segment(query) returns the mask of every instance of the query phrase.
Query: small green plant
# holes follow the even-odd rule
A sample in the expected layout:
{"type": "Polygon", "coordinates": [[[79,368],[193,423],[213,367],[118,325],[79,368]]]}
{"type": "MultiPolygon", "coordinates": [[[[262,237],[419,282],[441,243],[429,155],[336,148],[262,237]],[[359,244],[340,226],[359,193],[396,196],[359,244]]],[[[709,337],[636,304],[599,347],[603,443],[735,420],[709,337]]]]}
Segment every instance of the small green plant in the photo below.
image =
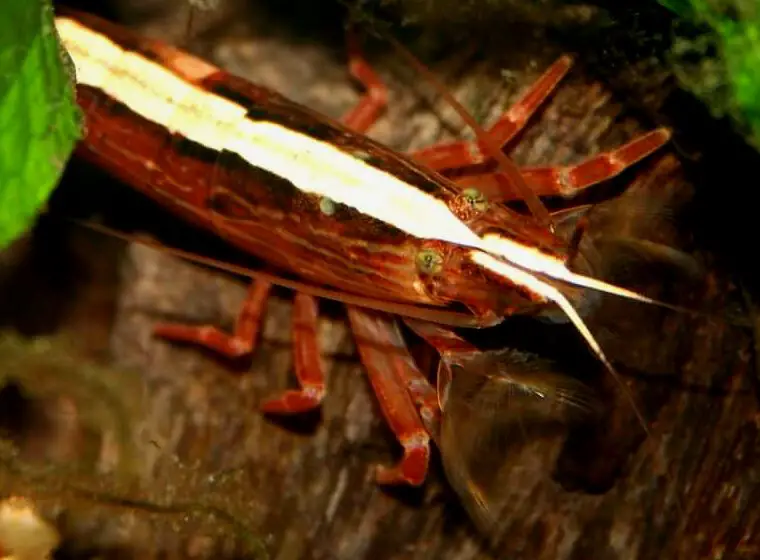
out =
{"type": "Polygon", "coordinates": [[[672,11],[684,21],[703,30],[700,35],[687,37],[677,35],[672,49],[674,70],[683,87],[687,88],[705,102],[715,117],[730,116],[744,135],[760,150],[760,49],[760,3],[756,0],[657,0],[664,6],[672,11]]]}

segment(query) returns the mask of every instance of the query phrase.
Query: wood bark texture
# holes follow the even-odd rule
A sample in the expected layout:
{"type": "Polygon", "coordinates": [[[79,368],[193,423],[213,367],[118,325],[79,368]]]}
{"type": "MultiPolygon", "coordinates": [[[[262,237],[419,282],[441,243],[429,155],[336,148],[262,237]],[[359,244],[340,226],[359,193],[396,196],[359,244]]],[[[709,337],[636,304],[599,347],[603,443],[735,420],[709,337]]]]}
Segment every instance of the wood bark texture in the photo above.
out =
{"type": "MultiPolygon", "coordinates": [[[[23,450],[21,457],[39,466],[42,460],[78,463],[92,435],[95,469],[54,484],[40,483],[12,457],[5,462],[2,490],[34,494],[61,532],[67,557],[342,559],[577,559],[754,558],[760,556],[757,505],[760,498],[753,330],[710,318],[689,316],[605,296],[588,318],[591,330],[619,368],[624,382],[650,426],[645,435],[623,391],[589,354],[571,326],[537,327],[531,319],[518,319],[485,336],[489,344],[552,353],[564,369],[592,384],[604,396],[605,412],[594,422],[558,431],[527,429],[497,462],[499,520],[495,546],[488,546],[474,529],[435,459],[428,484],[418,490],[387,491],[374,484],[372,466],[397,460],[399,448],[381,416],[360,363],[340,305],[324,303],[319,334],[329,391],[320,414],[279,422],[261,415],[256,407],[265,398],[294,385],[290,341],[291,293],[280,289],[269,302],[261,340],[252,358],[233,364],[198,348],[167,343],[152,336],[152,326],[161,319],[231,327],[246,292],[246,282],[137,244],[127,245],[50,219],[4,263],[3,321],[21,334],[54,334],[76,341],[78,359],[96,361],[129,377],[140,389],[111,389],[114,402],[140,400],[127,407],[131,433],[126,444],[94,416],[89,429],[45,430],[2,420],[3,434],[23,450]],[[126,455],[123,448],[131,448],[130,478],[113,475],[126,455]]],[[[679,162],[681,155],[670,146],[588,197],[629,191],[600,209],[589,233],[604,247],[605,236],[627,235],[671,245],[692,254],[704,269],[703,277],[689,279],[663,266],[599,249],[607,272],[624,285],[669,301],[717,313],[744,310],[740,289],[709,234],[714,227],[705,200],[679,162]]],[[[188,47],[228,69],[336,118],[352,107],[360,94],[347,73],[340,33],[342,22],[328,19],[341,11],[330,8],[316,21],[272,5],[225,3],[198,20],[188,47]]],[[[588,73],[581,60],[516,142],[510,154],[520,165],[568,164],[623,143],[657,123],[627,109],[626,97],[617,97],[588,73]]],[[[480,122],[492,122],[564,49],[538,32],[523,25],[473,50],[435,36],[424,60],[480,122]]],[[[469,135],[453,113],[388,47],[372,41],[366,53],[390,87],[390,108],[370,135],[402,151],[443,140],[469,135]]],[[[186,5],[122,2],[116,12],[139,31],[182,44],[186,26],[186,5]]],[[[40,402],[59,411],[83,402],[63,391],[40,402]]],[[[22,398],[1,392],[11,402],[35,402],[34,391],[20,382],[22,398]]],[[[650,102],[649,115],[657,115],[664,93],[650,102]]],[[[98,178],[99,189],[110,189],[108,178],[98,178]]]]}

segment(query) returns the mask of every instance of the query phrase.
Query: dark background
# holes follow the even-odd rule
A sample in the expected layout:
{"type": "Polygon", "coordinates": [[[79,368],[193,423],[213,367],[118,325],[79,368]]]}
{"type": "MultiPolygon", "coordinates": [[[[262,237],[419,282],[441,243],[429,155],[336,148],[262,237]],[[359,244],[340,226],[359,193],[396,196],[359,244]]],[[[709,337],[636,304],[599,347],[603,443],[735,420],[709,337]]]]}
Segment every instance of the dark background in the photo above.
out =
{"type": "MultiPolygon", "coordinates": [[[[36,230],[4,256],[0,318],[11,331],[52,340],[49,352],[31,357],[23,343],[5,347],[9,368],[1,395],[3,432],[23,453],[5,457],[4,488],[33,495],[64,536],[60,558],[105,557],[353,558],[656,558],[756,557],[757,439],[753,330],[605,298],[587,321],[614,361],[651,426],[646,438],[627,401],[570,327],[517,318],[479,337],[482,344],[531,351],[553,359],[561,371],[590,383],[602,397],[605,411],[593,421],[555,431],[529,426],[498,455],[481,457],[493,469],[492,494],[502,513],[493,550],[478,537],[436,460],[428,484],[420,490],[384,491],[372,482],[371,465],[397,458],[398,448],[379,415],[338,304],[325,303],[320,333],[330,390],[321,414],[286,422],[263,418],[255,409],[260,400],[293,383],[289,342],[290,293],[282,289],[270,303],[262,340],[252,360],[231,364],[196,348],[169,344],[151,337],[151,325],[161,318],[230,326],[245,292],[245,281],[179,261],[170,255],[89,232],[63,218],[96,215],[122,230],[138,231],[215,256],[236,259],[208,237],[182,226],[110,178],[75,160],[36,230]],[[93,362],[104,369],[93,375],[87,368],[93,362]],[[44,461],[60,469],[39,470],[44,461]]],[[[675,86],[664,56],[671,39],[669,13],[655,5],[589,4],[579,13],[549,1],[540,11],[503,9],[476,17],[425,17],[418,26],[401,26],[396,19],[415,3],[365,4],[444,81],[479,120],[492,119],[561,52],[578,52],[579,64],[509,152],[520,165],[568,163],[626,142],[636,133],[662,124],[674,127],[675,141],[662,153],[587,195],[591,201],[627,192],[602,208],[591,234],[599,241],[615,232],[665,243],[693,255],[705,272],[699,279],[686,278],[658,264],[603,251],[607,273],[628,287],[695,308],[754,319],[753,206],[742,199],[752,188],[759,158],[724,121],[713,121],[701,104],[675,86]]],[[[77,5],[177,44],[336,118],[356,101],[357,91],[346,73],[342,37],[345,9],[336,2],[228,2],[195,18],[188,36],[185,3],[139,2],[81,3],[77,5]]],[[[370,38],[365,50],[391,88],[391,108],[371,135],[402,151],[466,133],[457,119],[385,43],[370,38]]],[[[461,429],[478,431],[477,417],[461,429]]]]}

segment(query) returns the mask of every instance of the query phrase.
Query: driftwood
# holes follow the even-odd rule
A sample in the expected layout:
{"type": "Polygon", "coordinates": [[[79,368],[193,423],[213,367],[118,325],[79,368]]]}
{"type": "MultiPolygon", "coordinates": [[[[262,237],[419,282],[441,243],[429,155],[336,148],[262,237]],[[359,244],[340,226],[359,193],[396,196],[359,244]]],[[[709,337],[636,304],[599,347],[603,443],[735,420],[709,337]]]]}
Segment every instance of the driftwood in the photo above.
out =
{"type": "MultiPolygon", "coordinates": [[[[751,558],[760,555],[756,524],[758,438],[751,330],[703,317],[693,317],[606,298],[589,319],[593,331],[624,374],[625,382],[650,423],[650,436],[643,433],[627,400],[586,351],[571,328],[553,327],[549,336],[569,339],[570,350],[557,350],[568,371],[584,376],[609,398],[607,411],[597,424],[514,442],[499,471],[501,509],[496,550],[489,550],[472,526],[436,461],[428,483],[421,490],[388,492],[374,485],[371,466],[396,459],[399,448],[382,420],[364,375],[339,306],[326,304],[319,335],[330,389],[320,415],[281,423],[261,416],[256,405],[264,398],[293,385],[289,340],[290,294],[282,290],[270,301],[261,341],[252,359],[231,364],[195,347],[182,347],[153,338],[150,328],[159,318],[231,326],[246,289],[244,282],[139,245],[128,246],[53,220],[42,224],[15,264],[7,265],[2,317],[23,334],[60,334],[78,342],[77,359],[97,361],[140,381],[141,390],[111,388],[109,395],[139,401],[127,407],[134,441],[95,438],[102,481],[87,473],[55,485],[42,474],[18,466],[18,455],[8,455],[4,491],[35,493],[64,536],[64,550],[75,556],[95,552],[118,557],[248,557],[345,559],[596,558],[751,558]],[[130,445],[135,458],[128,479],[113,475],[130,445]]],[[[234,16],[204,25],[192,48],[234,71],[338,118],[359,95],[346,73],[339,35],[265,10],[236,6],[234,16]]],[[[671,147],[603,189],[615,193],[631,182],[635,188],[599,215],[596,233],[623,232],[678,247],[695,255],[707,271],[704,278],[688,281],[662,271],[641,275],[622,269],[624,283],[670,301],[712,311],[736,310],[740,292],[693,229],[708,229],[689,208],[694,188],[684,176],[671,147]]],[[[520,165],[572,162],[620,144],[654,123],[641,123],[597,81],[587,76],[581,63],[528,127],[511,154],[520,165]]],[[[488,57],[449,50],[426,61],[480,121],[492,120],[561,52],[560,46],[526,32],[490,47],[488,57]]],[[[368,49],[391,89],[391,108],[371,135],[397,148],[408,149],[466,133],[452,114],[390,50],[368,49]]],[[[27,445],[13,422],[3,421],[4,432],[33,463],[41,457],[76,462],[85,444],[56,447],[54,452],[27,445]]],[[[182,12],[163,10],[155,17],[131,18],[139,30],[177,40],[185,30],[182,12]]],[[[516,345],[533,331],[528,320],[491,336],[503,345],[516,345]]],[[[34,402],[34,391],[21,380],[20,396],[1,392],[11,402],[34,402]]],[[[49,441],[74,437],[59,430],[49,441]]]]}

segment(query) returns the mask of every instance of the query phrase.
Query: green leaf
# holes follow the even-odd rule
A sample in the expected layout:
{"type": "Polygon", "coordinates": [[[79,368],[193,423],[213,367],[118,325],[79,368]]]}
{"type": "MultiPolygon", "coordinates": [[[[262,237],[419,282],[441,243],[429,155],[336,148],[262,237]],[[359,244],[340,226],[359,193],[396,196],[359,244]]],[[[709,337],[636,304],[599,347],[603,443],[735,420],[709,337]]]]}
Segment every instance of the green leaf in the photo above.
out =
{"type": "Polygon", "coordinates": [[[697,39],[682,37],[675,43],[673,52],[676,56],[675,71],[681,85],[703,100],[715,116],[731,115],[739,131],[760,151],[760,78],[757,71],[760,66],[760,13],[758,0],[658,0],[660,4],[672,10],[682,18],[708,30],[702,33],[697,39]],[[680,58],[684,54],[688,56],[696,54],[699,58],[696,65],[688,61],[687,57],[680,58]],[[707,54],[714,47],[715,55],[707,54]]]}
{"type": "Polygon", "coordinates": [[[36,214],[56,185],[66,162],[81,132],[81,116],[75,102],[73,66],[58,41],[50,0],[2,0],[2,16],[0,20],[0,250],[29,228],[36,214]]]}
{"type": "Polygon", "coordinates": [[[687,18],[692,16],[694,12],[694,8],[690,0],[657,0],[663,6],[681,17],[687,18]]]}

